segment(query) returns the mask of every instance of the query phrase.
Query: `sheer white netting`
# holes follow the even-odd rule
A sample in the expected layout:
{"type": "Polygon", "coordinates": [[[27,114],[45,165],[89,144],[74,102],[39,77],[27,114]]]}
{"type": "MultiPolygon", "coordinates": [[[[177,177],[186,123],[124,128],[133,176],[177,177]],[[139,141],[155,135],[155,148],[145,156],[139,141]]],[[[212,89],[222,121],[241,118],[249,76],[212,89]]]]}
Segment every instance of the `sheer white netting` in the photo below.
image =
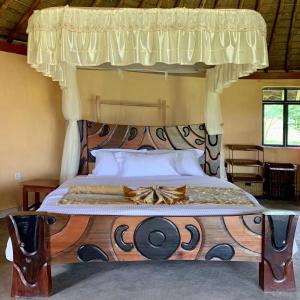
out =
{"type": "Polygon", "coordinates": [[[134,64],[139,64],[143,66],[151,66],[161,63],[169,65],[177,64],[187,66],[192,66],[199,63],[214,67],[207,70],[207,86],[205,114],[206,125],[210,134],[222,134],[223,131],[219,95],[226,86],[242,77],[268,66],[268,60],[266,42],[266,24],[261,15],[254,11],[248,10],[218,10],[177,8],[173,9],[95,9],[70,7],[66,6],[47,9],[36,11],[30,18],[27,31],[29,36],[28,45],[28,63],[45,75],[59,82],[64,92],[64,114],[69,122],[64,149],[61,177],[62,181],[76,175],[78,163],[79,135],[74,124],[80,117],[79,95],[76,80],[76,67],[97,66],[108,63],[114,66],[128,66],[134,64]],[[73,105],[76,109],[74,114],[73,105]]]}

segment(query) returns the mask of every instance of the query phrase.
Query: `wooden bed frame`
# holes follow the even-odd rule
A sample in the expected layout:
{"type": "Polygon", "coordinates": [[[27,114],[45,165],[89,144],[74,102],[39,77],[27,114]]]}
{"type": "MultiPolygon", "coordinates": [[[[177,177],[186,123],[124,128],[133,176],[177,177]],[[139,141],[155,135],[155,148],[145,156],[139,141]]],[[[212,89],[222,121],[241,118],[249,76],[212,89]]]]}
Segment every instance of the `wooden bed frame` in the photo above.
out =
{"type": "MultiPolygon", "coordinates": [[[[8,228],[12,241],[14,258],[11,296],[49,296],[51,292],[51,264],[60,263],[127,261],[160,260],[192,260],[247,261],[259,263],[259,283],[264,291],[295,291],[295,283],[292,256],[293,243],[298,217],[293,215],[276,215],[254,214],[250,215],[179,217],[162,216],[148,217],[84,215],[50,214],[39,212],[21,212],[7,217],[8,228]]],[[[201,148],[205,151],[204,170],[211,175],[218,175],[219,167],[220,137],[207,135],[204,125],[168,127],[144,127],[111,125],[80,121],[79,126],[81,134],[82,150],[79,174],[88,174],[90,165],[93,161],[89,150],[99,148],[172,149],[201,148]]]]}

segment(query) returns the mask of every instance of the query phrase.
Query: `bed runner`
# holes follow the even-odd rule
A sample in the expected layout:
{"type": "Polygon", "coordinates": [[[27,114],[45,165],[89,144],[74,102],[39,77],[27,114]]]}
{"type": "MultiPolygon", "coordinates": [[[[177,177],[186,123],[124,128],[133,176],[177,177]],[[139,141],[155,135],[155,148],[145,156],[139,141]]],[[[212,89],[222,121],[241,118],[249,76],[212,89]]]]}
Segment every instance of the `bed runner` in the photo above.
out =
{"type": "MultiPolygon", "coordinates": [[[[130,204],[137,205],[155,205],[147,203],[139,204],[124,196],[124,186],[72,186],[60,201],[57,204],[64,205],[92,205],[121,204],[126,205],[130,204]]],[[[225,188],[190,186],[186,186],[185,200],[173,203],[177,205],[193,204],[200,205],[220,205],[243,206],[255,206],[255,204],[251,201],[243,190],[238,188],[225,188]]],[[[156,204],[165,206],[169,204],[159,202],[156,204]]],[[[175,187],[164,187],[167,189],[178,189],[175,187]]],[[[152,187],[148,187],[149,190],[152,187]]],[[[144,187],[143,189],[148,189],[144,187]]]]}

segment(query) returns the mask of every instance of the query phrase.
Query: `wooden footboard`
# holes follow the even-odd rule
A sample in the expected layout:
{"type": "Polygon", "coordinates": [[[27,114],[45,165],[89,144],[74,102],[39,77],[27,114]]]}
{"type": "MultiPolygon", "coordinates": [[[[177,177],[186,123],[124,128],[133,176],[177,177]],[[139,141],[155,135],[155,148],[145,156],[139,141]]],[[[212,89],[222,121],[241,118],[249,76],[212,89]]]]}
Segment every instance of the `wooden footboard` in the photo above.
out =
{"type": "Polygon", "coordinates": [[[296,216],[274,216],[254,215],[232,216],[186,217],[147,217],[68,215],[51,215],[34,213],[11,215],[7,217],[9,230],[13,245],[14,256],[13,271],[12,296],[48,296],[51,291],[51,279],[50,264],[59,263],[126,261],[159,260],[192,260],[251,261],[260,263],[260,284],[264,290],[295,290],[292,257],[292,246],[297,220],[296,216]]]}

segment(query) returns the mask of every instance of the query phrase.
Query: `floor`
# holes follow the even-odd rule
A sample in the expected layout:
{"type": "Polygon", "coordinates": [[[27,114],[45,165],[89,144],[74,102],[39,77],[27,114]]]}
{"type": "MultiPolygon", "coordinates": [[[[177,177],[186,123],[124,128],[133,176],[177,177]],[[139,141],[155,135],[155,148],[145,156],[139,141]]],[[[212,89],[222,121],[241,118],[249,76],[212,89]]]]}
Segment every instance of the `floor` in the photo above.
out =
{"type": "MultiPolygon", "coordinates": [[[[67,300],[86,299],[117,300],[156,299],[172,300],[193,299],[209,300],[218,299],[235,300],[239,299],[248,300],[258,299],[265,300],[300,300],[300,251],[294,256],[294,265],[298,291],[294,293],[263,293],[258,285],[258,264],[254,263],[234,262],[159,262],[90,264],[62,265],[52,267],[53,281],[53,295],[49,299],[67,300]]],[[[11,264],[5,260],[4,252],[7,239],[7,234],[4,220],[0,220],[0,300],[10,299],[11,269],[11,264]]],[[[264,205],[273,208],[295,210],[300,211],[300,206],[289,205],[285,202],[262,201],[264,205]]],[[[300,224],[295,235],[300,246],[300,224]]]]}

